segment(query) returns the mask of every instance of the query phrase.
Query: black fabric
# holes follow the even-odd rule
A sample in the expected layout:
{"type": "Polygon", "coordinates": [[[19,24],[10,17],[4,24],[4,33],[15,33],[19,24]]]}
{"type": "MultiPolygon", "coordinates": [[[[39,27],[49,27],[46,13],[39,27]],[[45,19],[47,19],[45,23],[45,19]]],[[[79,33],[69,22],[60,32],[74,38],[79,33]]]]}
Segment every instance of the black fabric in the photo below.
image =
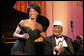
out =
{"type": "Polygon", "coordinates": [[[40,23],[43,27],[43,31],[45,32],[49,26],[50,23],[47,17],[40,15],[39,16],[37,19],[37,22],[40,23]]]}
{"type": "MultiPolygon", "coordinates": [[[[56,42],[54,37],[56,36],[54,35],[52,35],[48,37],[43,40],[43,43],[44,55],[53,55],[53,47],[56,46],[56,42]]],[[[64,38],[68,46],[68,48],[64,48],[66,49],[61,53],[59,54],[62,55],[74,55],[74,51],[72,43],[72,41],[69,37],[62,35],[64,38]]]]}
{"type": "MultiPolygon", "coordinates": [[[[37,18],[37,20],[35,20],[43,26],[43,30],[45,33],[48,28],[50,23],[47,17],[40,15],[38,15],[37,18]]],[[[29,16],[27,15],[28,20],[29,18],[29,16]]]]}
{"type": "Polygon", "coordinates": [[[28,55],[35,55],[36,53],[35,45],[34,40],[38,38],[40,35],[39,34],[41,31],[37,29],[32,30],[31,28],[27,27],[23,27],[19,25],[19,26],[22,30],[22,33],[28,33],[30,37],[29,38],[28,40],[24,39],[20,38],[22,39],[17,39],[15,44],[13,46],[11,50],[11,53],[13,53],[17,51],[28,55]]]}

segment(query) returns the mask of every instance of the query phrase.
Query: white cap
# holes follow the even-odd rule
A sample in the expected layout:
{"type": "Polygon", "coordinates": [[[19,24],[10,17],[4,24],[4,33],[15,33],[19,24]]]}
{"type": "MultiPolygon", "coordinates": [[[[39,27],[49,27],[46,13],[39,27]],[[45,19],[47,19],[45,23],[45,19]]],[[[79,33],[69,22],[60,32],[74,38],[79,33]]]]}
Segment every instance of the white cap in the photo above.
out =
{"type": "Polygon", "coordinates": [[[63,23],[60,21],[54,21],[53,25],[58,25],[63,26],[63,23]]]}

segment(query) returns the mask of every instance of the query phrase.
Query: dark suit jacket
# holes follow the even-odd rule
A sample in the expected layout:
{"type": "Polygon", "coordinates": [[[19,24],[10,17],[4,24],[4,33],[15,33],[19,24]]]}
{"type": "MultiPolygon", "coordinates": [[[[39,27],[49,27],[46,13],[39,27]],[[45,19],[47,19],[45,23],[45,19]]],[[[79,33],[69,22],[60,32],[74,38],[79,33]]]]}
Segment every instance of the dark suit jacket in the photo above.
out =
{"type": "MultiPolygon", "coordinates": [[[[43,45],[44,51],[44,55],[53,55],[53,47],[56,46],[56,42],[54,37],[55,37],[54,33],[53,35],[48,37],[43,40],[43,45]]],[[[63,52],[59,55],[74,55],[74,51],[72,43],[72,40],[68,37],[63,35],[64,38],[68,46],[68,47],[65,48],[64,52],[63,52]]]]}

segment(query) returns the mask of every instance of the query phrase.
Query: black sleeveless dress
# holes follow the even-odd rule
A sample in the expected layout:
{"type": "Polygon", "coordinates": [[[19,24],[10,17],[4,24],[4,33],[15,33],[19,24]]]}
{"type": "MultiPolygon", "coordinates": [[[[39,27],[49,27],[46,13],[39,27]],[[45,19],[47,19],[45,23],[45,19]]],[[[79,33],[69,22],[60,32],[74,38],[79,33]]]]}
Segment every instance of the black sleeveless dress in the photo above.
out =
{"type": "Polygon", "coordinates": [[[20,34],[27,33],[28,33],[30,37],[29,38],[28,40],[24,39],[21,38],[16,40],[16,44],[15,42],[13,46],[11,49],[11,53],[13,53],[18,52],[23,53],[27,55],[36,55],[36,52],[34,40],[38,38],[39,37],[40,37],[39,33],[42,32],[38,29],[36,29],[32,30],[31,28],[27,27],[23,27],[19,25],[19,26],[22,30],[20,34]]]}

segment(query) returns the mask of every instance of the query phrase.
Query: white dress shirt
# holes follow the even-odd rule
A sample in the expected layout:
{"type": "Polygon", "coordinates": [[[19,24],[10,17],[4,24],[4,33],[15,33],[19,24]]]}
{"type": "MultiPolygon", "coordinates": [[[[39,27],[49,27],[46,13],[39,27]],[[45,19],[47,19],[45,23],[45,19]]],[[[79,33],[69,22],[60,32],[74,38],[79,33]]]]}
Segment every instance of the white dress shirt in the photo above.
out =
{"type": "MultiPolygon", "coordinates": [[[[58,38],[54,37],[56,42],[56,46],[59,46],[68,47],[68,46],[63,36],[60,38],[58,38]]],[[[53,50],[53,54],[55,55],[56,53],[57,52],[53,50]]]]}

